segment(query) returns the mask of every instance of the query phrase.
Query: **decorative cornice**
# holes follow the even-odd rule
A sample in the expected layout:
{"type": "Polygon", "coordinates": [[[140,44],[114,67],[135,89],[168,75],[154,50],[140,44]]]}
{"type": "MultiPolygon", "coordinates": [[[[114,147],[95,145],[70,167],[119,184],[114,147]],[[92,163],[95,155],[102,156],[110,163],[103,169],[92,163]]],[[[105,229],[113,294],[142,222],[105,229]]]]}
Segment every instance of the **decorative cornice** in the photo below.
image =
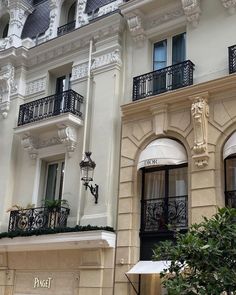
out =
{"type": "Polygon", "coordinates": [[[94,58],[92,64],[91,69],[92,71],[97,69],[100,68],[110,65],[116,65],[120,67],[122,64],[121,56],[120,51],[121,50],[117,49],[113,51],[108,53],[94,58]]]}
{"type": "Polygon", "coordinates": [[[190,100],[192,100],[191,110],[193,127],[194,131],[194,137],[193,158],[195,162],[195,165],[201,168],[207,165],[208,165],[208,157],[209,159],[208,150],[208,121],[209,113],[208,98],[208,94],[206,91],[205,93],[201,93],[190,97],[190,100]]]}
{"type": "Polygon", "coordinates": [[[195,28],[198,25],[200,17],[201,11],[200,4],[200,0],[182,0],[182,6],[188,22],[192,24],[195,28]]]}
{"type": "Polygon", "coordinates": [[[37,93],[41,91],[44,91],[46,88],[46,77],[43,77],[36,80],[32,81],[31,81],[26,84],[26,95],[31,95],[37,93]]]}
{"type": "Polygon", "coordinates": [[[223,6],[228,10],[230,14],[234,14],[236,11],[236,0],[221,0],[223,6]]]}

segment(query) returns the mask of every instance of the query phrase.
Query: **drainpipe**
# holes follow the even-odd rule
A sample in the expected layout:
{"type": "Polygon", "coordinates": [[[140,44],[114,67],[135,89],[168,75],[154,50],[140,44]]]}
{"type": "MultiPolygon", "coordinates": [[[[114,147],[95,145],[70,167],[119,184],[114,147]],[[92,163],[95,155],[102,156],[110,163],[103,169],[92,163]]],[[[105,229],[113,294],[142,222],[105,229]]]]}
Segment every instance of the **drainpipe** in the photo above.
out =
{"type": "MultiPolygon", "coordinates": [[[[90,123],[89,109],[91,96],[91,71],[92,57],[93,39],[91,39],[89,45],[89,50],[88,69],[87,87],[86,94],[85,108],[84,123],[84,132],[83,137],[82,156],[83,156],[88,149],[89,147],[89,141],[90,135],[89,131],[90,123]]],[[[75,223],[79,224],[81,212],[81,210],[84,206],[84,201],[85,200],[80,197],[84,194],[84,187],[82,183],[82,181],[80,187],[79,192],[80,200],[77,212],[77,222],[75,223]]]]}

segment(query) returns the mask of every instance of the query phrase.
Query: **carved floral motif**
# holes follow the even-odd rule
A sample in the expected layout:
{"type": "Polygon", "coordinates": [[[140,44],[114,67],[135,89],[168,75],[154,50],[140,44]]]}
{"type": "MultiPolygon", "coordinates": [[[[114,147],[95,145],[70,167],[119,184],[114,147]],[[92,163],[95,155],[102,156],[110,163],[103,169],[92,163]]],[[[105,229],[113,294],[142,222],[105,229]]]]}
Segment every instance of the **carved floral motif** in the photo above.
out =
{"type": "Polygon", "coordinates": [[[221,0],[222,3],[225,8],[228,9],[229,13],[231,14],[235,13],[236,9],[236,0],[221,0]]]}
{"type": "Polygon", "coordinates": [[[61,143],[63,143],[64,144],[69,155],[70,155],[70,153],[74,151],[77,145],[77,132],[75,128],[67,126],[63,127],[65,128],[60,128],[58,131],[58,135],[60,139],[61,143]]]}
{"type": "Polygon", "coordinates": [[[87,22],[88,24],[88,15],[84,13],[86,6],[86,4],[87,0],[78,0],[77,5],[77,10],[78,26],[80,27],[86,24],[87,22]]]}
{"type": "Polygon", "coordinates": [[[188,23],[189,22],[195,27],[198,25],[200,17],[201,12],[200,5],[200,0],[182,0],[182,6],[185,14],[187,18],[188,23]]]}
{"type": "Polygon", "coordinates": [[[193,158],[195,159],[195,163],[198,167],[202,167],[208,164],[208,127],[209,107],[207,102],[207,98],[206,94],[202,95],[194,96],[191,108],[192,119],[194,131],[194,144],[193,151],[194,155],[193,158]]]}
{"type": "Polygon", "coordinates": [[[86,77],[87,77],[88,73],[88,63],[84,63],[82,64],[76,65],[72,67],[72,80],[71,78],[72,82],[74,80],[80,79],[86,77]]]}
{"type": "Polygon", "coordinates": [[[27,82],[26,89],[26,95],[31,95],[37,93],[41,91],[44,91],[46,86],[46,78],[45,77],[29,82],[28,84],[27,82]]]}
{"type": "Polygon", "coordinates": [[[122,65],[121,57],[120,55],[120,51],[121,50],[117,49],[112,52],[110,52],[106,54],[102,55],[98,57],[95,57],[92,64],[91,69],[94,70],[101,67],[111,64],[116,64],[120,66],[122,65]]]}

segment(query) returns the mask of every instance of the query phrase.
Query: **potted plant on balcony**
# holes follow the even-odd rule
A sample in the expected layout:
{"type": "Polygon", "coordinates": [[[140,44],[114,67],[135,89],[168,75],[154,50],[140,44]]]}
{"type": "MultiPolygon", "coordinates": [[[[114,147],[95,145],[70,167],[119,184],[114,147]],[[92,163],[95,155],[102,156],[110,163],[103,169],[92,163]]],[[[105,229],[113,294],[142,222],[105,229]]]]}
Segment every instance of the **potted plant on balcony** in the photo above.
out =
{"type": "Polygon", "coordinates": [[[67,217],[66,212],[69,213],[68,211],[69,209],[69,204],[67,200],[63,199],[44,199],[43,202],[44,206],[47,211],[48,217],[48,226],[49,228],[53,228],[57,227],[66,226],[67,217]],[[63,207],[68,210],[65,210],[67,211],[62,210],[62,206],[63,207]]]}

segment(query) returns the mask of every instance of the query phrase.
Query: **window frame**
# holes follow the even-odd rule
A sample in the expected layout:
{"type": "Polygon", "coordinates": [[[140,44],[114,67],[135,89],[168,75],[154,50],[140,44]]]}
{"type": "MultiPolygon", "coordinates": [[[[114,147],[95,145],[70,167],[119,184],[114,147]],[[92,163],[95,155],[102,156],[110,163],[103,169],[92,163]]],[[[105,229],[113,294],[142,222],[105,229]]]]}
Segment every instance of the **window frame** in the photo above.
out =
{"type": "Polygon", "coordinates": [[[65,173],[64,174],[65,168],[65,159],[57,159],[59,160],[49,161],[51,162],[46,162],[46,169],[44,187],[44,191],[43,195],[44,199],[61,200],[62,198],[64,185],[65,173]],[[47,191],[48,177],[49,170],[49,166],[54,164],[58,164],[57,170],[61,172],[59,174],[58,172],[56,178],[55,191],[54,196],[51,197],[53,198],[48,198],[46,195],[47,191]],[[63,176],[62,180],[61,181],[62,174],[63,176]]]}
{"type": "MultiPolygon", "coordinates": [[[[236,190],[227,190],[227,172],[226,161],[232,159],[236,159],[236,154],[232,154],[230,155],[226,158],[224,160],[224,192],[225,202],[225,206],[229,206],[232,207],[229,204],[228,198],[227,194],[235,192],[236,195],[236,191],[236,190]]],[[[236,196],[235,197],[235,204],[236,202],[236,196]]],[[[236,166],[235,167],[236,169],[236,166]]],[[[233,207],[234,209],[234,206],[233,207]]],[[[236,206],[235,207],[236,209],[236,206]]]]}
{"type": "Polygon", "coordinates": [[[179,35],[185,34],[185,59],[183,60],[186,60],[187,56],[186,58],[187,52],[186,47],[187,41],[186,43],[187,35],[186,30],[182,30],[180,31],[175,33],[167,36],[167,37],[160,38],[156,40],[153,42],[152,47],[152,67],[153,71],[155,71],[154,66],[155,47],[155,44],[157,44],[166,40],[166,46],[167,50],[166,55],[166,67],[174,65],[173,64],[172,60],[173,54],[173,38],[179,35]]]}

